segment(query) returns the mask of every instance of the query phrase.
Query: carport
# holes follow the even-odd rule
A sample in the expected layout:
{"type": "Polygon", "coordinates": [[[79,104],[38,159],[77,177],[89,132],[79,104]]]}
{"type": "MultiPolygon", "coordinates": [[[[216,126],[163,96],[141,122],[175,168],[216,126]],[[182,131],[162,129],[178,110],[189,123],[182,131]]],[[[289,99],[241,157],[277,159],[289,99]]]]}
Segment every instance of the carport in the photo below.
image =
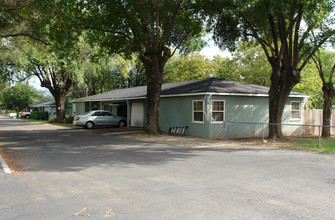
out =
{"type": "Polygon", "coordinates": [[[136,100],[132,101],[129,100],[125,101],[105,102],[100,102],[100,109],[111,111],[113,114],[127,118],[127,124],[128,126],[139,127],[144,127],[144,100],[136,100]]]}
{"type": "Polygon", "coordinates": [[[127,118],[127,126],[138,127],[145,127],[145,95],[146,90],[142,87],[135,88],[123,89],[106,93],[98,94],[93,96],[89,96],[73,100],[73,115],[79,115],[89,111],[96,110],[106,110],[110,111],[115,115],[121,116],[127,118]]]}

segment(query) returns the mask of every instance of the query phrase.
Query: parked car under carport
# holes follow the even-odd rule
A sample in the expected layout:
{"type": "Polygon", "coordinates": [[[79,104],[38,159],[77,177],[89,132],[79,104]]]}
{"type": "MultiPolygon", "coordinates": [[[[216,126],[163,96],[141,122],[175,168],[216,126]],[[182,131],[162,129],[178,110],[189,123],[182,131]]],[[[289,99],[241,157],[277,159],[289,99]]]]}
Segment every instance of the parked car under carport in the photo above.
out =
{"type": "Polygon", "coordinates": [[[126,119],[123,117],[114,115],[113,113],[108,111],[102,110],[97,110],[93,111],[87,112],[81,115],[75,116],[74,119],[73,124],[77,126],[81,126],[85,128],[91,129],[97,126],[111,126],[126,127],[127,125],[126,119]]]}

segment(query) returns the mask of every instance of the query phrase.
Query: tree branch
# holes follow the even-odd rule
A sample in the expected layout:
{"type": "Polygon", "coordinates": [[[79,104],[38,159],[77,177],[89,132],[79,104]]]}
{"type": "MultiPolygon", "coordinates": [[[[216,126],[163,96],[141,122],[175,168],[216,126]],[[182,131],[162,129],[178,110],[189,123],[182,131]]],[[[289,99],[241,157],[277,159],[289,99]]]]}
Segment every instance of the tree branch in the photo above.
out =
{"type": "Polygon", "coordinates": [[[0,35],[0,38],[18,37],[27,37],[34,40],[42,43],[46,45],[52,45],[52,44],[47,42],[32,35],[27,33],[17,33],[13,34],[8,34],[0,35]]]}
{"type": "Polygon", "coordinates": [[[303,5],[300,3],[298,6],[298,13],[295,28],[294,35],[293,46],[293,50],[292,54],[293,58],[292,66],[295,68],[297,67],[299,60],[298,61],[299,53],[299,46],[298,48],[299,42],[299,31],[302,18],[303,10],[303,5]]]}

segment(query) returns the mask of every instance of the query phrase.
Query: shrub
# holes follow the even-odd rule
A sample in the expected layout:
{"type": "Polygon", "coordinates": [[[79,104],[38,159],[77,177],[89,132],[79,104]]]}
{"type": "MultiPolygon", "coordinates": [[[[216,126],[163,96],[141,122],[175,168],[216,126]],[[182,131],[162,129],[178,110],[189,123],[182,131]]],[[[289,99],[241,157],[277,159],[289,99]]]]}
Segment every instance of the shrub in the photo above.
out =
{"type": "MultiPolygon", "coordinates": [[[[64,119],[62,119],[58,117],[53,117],[48,121],[51,123],[59,123],[63,124],[64,123],[64,119]]],[[[72,116],[68,116],[70,117],[67,117],[65,121],[67,125],[68,124],[72,124],[73,122],[74,117],[72,116]]]]}
{"type": "Polygon", "coordinates": [[[56,116],[54,117],[53,117],[48,121],[51,123],[64,123],[64,120],[56,116]]]}
{"type": "Polygon", "coordinates": [[[66,123],[68,124],[72,124],[74,119],[74,116],[70,116],[66,118],[66,123]]]}
{"type": "Polygon", "coordinates": [[[32,111],[30,114],[30,116],[32,119],[41,120],[48,120],[48,112],[46,111],[32,111]]]}

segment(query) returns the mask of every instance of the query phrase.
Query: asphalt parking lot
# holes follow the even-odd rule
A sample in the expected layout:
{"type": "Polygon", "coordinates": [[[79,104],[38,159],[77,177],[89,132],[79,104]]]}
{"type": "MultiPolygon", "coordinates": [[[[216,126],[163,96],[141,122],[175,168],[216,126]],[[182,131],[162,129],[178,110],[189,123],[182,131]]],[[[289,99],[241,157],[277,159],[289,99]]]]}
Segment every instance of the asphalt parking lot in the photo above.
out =
{"type": "Polygon", "coordinates": [[[0,148],[10,154],[16,166],[22,169],[22,173],[17,175],[6,174],[0,169],[0,207],[1,219],[155,219],[335,219],[335,155],[299,151],[269,146],[227,144],[183,147],[179,145],[148,142],[91,132],[80,129],[63,128],[54,126],[34,124],[13,119],[0,119],[0,148]]]}

